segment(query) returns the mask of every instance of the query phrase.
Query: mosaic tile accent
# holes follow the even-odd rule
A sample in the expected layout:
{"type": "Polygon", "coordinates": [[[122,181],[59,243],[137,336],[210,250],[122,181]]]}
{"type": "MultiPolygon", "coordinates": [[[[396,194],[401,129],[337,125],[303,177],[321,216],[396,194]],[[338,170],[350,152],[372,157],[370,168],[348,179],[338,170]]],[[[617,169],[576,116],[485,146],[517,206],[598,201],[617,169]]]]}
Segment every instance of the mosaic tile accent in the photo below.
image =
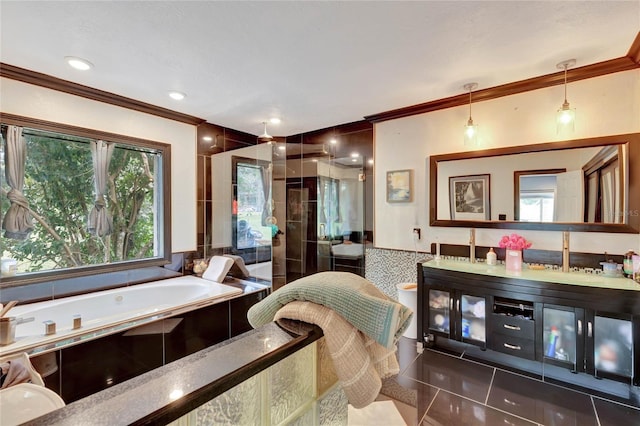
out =
{"type": "Polygon", "coordinates": [[[432,258],[431,254],[411,251],[396,250],[373,248],[367,248],[365,254],[366,261],[365,266],[365,278],[372,282],[384,293],[393,299],[398,300],[398,294],[396,285],[402,283],[417,283],[417,263],[425,261],[432,258]]]}

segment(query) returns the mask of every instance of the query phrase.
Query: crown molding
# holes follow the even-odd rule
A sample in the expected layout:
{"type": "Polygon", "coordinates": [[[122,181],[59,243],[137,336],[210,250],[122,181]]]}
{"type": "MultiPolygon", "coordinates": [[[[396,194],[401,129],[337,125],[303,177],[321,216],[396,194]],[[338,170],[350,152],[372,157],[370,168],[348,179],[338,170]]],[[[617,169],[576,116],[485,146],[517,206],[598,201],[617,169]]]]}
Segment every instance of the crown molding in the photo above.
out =
{"type": "Polygon", "coordinates": [[[115,94],[48,75],[4,63],[0,63],[0,77],[3,77],[35,85],[105,103],[145,113],[172,120],[193,125],[198,125],[205,122],[203,119],[174,111],[115,94]]]}
{"type": "MultiPolygon", "coordinates": [[[[573,82],[619,72],[640,68],[640,31],[631,46],[626,56],[576,68],[571,69],[567,71],[567,82],[573,82]]],[[[564,84],[564,70],[558,72],[476,91],[473,92],[473,102],[484,101],[554,86],[564,84]]],[[[469,100],[469,93],[454,96],[365,116],[364,119],[374,123],[381,122],[468,104],[469,100]]]]}

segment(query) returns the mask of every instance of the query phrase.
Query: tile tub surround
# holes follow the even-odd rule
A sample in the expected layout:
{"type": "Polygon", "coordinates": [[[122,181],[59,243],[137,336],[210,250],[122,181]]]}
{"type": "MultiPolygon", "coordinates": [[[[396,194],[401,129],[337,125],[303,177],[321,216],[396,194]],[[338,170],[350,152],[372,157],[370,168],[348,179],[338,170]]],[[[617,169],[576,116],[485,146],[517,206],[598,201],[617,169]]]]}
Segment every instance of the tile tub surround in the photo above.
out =
{"type": "Polygon", "coordinates": [[[399,346],[400,375],[385,380],[381,393],[413,407],[419,424],[426,425],[446,425],[451,426],[511,424],[516,425],[587,425],[601,426],[640,425],[640,409],[517,374],[509,372],[465,358],[465,353],[455,356],[427,348],[421,355],[416,352],[416,341],[402,337],[399,346]]]}
{"type": "Polygon", "coordinates": [[[271,323],[221,343],[70,404],[65,407],[34,420],[28,425],[149,424],[167,424],[255,375],[322,337],[322,331],[317,327],[304,324],[297,325],[300,334],[294,335],[291,331],[296,325],[287,325],[287,332],[275,323],[271,323]],[[185,395],[177,399],[171,396],[179,388],[185,395]]]}

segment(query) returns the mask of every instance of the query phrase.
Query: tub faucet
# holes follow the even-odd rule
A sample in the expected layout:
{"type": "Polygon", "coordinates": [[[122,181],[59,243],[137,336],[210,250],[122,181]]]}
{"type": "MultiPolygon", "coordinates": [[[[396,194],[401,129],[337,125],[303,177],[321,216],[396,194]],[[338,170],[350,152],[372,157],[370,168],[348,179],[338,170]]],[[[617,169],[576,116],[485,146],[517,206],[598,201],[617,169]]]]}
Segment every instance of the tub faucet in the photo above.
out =
{"type": "Polygon", "coordinates": [[[45,335],[49,335],[56,334],[56,324],[54,321],[50,320],[45,320],[47,321],[43,321],[43,323],[45,326],[45,335]]]}
{"type": "Polygon", "coordinates": [[[475,249],[475,243],[476,245],[475,236],[475,229],[471,227],[470,232],[470,238],[469,242],[470,248],[470,260],[471,264],[476,262],[475,249]]]}
{"type": "Polygon", "coordinates": [[[82,327],[82,318],[80,314],[76,314],[72,316],[73,324],[73,329],[78,329],[82,327]]]}
{"type": "Polygon", "coordinates": [[[563,231],[562,240],[563,240],[562,249],[562,272],[569,272],[569,259],[570,255],[569,246],[570,235],[569,231],[563,231]]]}

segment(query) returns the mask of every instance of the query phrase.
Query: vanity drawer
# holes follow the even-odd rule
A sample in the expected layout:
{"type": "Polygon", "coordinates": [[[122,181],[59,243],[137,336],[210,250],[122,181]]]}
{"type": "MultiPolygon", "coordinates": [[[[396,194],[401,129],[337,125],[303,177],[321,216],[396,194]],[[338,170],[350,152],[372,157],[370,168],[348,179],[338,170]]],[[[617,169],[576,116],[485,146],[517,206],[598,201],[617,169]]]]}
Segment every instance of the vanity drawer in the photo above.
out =
{"type": "Polygon", "coordinates": [[[492,333],[489,347],[493,350],[531,360],[535,360],[535,345],[533,339],[525,339],[506,335],[498,333],[492,333]]]}
{"type": "Polygon", "coordinates": [[[535,321],[506,315],[492,314],[490,326],[492,333],[497,333],[518,338],[534,340],[535,334],[535,321]]]}

